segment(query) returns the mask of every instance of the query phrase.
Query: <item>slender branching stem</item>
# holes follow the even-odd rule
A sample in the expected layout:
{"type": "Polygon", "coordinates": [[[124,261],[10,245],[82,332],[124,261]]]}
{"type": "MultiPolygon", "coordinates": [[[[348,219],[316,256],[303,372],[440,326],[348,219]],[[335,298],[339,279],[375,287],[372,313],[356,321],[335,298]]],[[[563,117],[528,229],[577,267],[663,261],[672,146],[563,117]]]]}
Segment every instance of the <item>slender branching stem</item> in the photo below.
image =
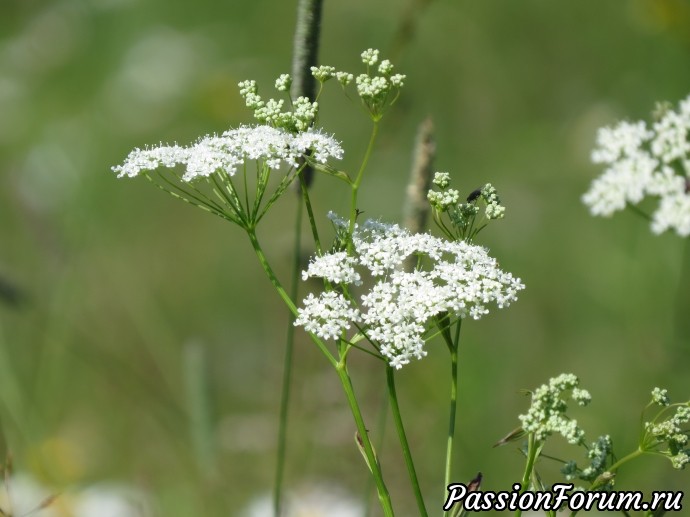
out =
{"type": "MultiPolygon", "coordinates": [[[[281,513],[283,478],[285,469],[287,438],[288,414],[290,398],[295,328],[294,324],[295,318],[294,314],[290,313],[286,335],[286,344],[283,368],[277,450],[276,467],[273,500],[275,517],[279,517],[281,513]]],[[[301,237],[302,215],[303,210],[302,204],[298,203],[295,219],[295,233],[293,253],[293,261],[291,274],[290,297],[297,300],[301,251],[301,237]]]]}
{"type": "Polygon", "coordinates": [[[307,180],[302,170],[298,175],[300,183],[300,187],[303,201],[307,210],[307,214],[311,229],[317,253],[320,254],[322,249],[314,215],[309,195],[307,180]]]}
{"type": "Polygon", "coordinates": [[[416,472],[409,445],[406,435],[398,403],[395,382],[395,374],[394,369],[387,364],[386,371],[389,401],[395,424],[409,476],[412,484],[419,512],[421,517],[427,517],[428,515],[424,502],[416,472]]]}
{"type": "Polygon", "coordinates": [[[336,369],[342,385],[355,422],[358,434],[358,438],[360,442],[376,484],[379,500],[384,513],[385,517],[394,517],[394,513],[390,496],[384,481],[380,466],[369,437],[364,421],[346,365],[344,356],[336,366],[336,369]]]}
{"type": "MultiPolygon", "coordinates": [[[[459,334],[461,326],[461,320],[457,320],[457,326],[454,340],[451,336],[449,318],[447,316],[438,322],[443,337],[450,352],[451,364],[451,384],[449,406],[449,418],[444,477],[444,498],[446,491],[446,487],[451,483],[453,451],[456,428],[457,400],[458,386],[458,360],[459,334]]],[[[446,511],[443,516],[448,516],[450,511],[446,511]]]]}
{"type": "MultiPolygon", "coordinates": [[[[537,455],[538,447],[533,433],[530,433],[528,437],[528,444],[527,459],[521,485],[520,493],[526,492],[530,485],[530,480],[533,473],[535,463],[537,455]]],[[[515,517],[521,517],[522,511],[518,508],[515,513],[515,517]]]]}
{"type": "MultiPolygon", "coordinates": [[[[379,127],[379,120],[374,120],[371,134],[367,148],[361,165],[355,180],[352,184],[351,189],[351,198],[350,209],[349,228],[348,235],[351,237],[354,231],[357,215],[357,200],[359,188],[363,178],[363,173],[366,167],[374,147],[379,127]]],[[[350,241],[348,245],[350,250],[352,246],[352,241],[350,237],[350,241]]]]}
{"type": "MultiPolygon", "coordinates": [[[[254,229],[249,227],[247,234],[257,257],[264,271],[281,298],[289,309],[293,316],[297,316],[298,312],[297,307],[276,276],[267,259],[259,242],[254,229]]],[[[314,342],[331,364],[335,367],[338,365],[338,362],[329,350],[324,342],[314,334],[309,333],[310,338],[314,342]]]]}

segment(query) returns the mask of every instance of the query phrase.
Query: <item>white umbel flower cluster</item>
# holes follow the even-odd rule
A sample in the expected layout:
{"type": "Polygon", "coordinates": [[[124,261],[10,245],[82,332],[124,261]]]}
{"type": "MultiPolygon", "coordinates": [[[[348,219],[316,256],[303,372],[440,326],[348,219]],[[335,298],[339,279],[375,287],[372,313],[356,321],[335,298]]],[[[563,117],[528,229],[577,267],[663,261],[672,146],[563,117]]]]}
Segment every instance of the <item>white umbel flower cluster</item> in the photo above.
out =
{"type": "Polygon", "coordinates": [[[201,177],[207,177],[218,171],[224,172],[230,176],[234,175],[240,166],[248,162],[262,161],[271,169],[279,169],[283,164],[289,167],[297,167],[298,159],[307,153],[311,153],[313,159],[324,164],[328,158],[342,159],[343,151],[339,142],[332,137],[316,130],[293,134],[282,129],[264,125],[257,126],[244,126],[224,132],[221,136],[214,135],[206,136],[188,147],[162,145],[147,149],[134,149],[122,164],[111,168],[120,177],[136,177],[141,173],[163,167],[171,168],[179,164],[186,166],[182,180],[189,182],[201,177]]]}
{"type": "Polygon", "coordinates": [[[532,403],[527,413],[519,416],[523,430],[527,433],[534,433],[535,439],[539,442],[543,442],[546,438],[554,433],[560,434],[570,443],[576,445],[581,444],[584,438],[584,431],[579,428],[576,420],[566,417],[567,403],[563,397],[564,392],[570,391],[570,398],[579,405],[586,406],[591,400],[591,396],[587,391],[579,388],[579,379],[573,374],[561,374],[535,390],[532,394],[532,403]]]}
{"type": "MultiPolygon", "coordinates": [[[[396,225],[389,225],[374,221],[368,221],[353,234],[353,252],[337,251],[314,258],[303,275],[303,280],[313,277],[326,279],[332,289],[315,296],[311,293],[299,311],[295,324],[325,339],[338,339],[351,323],[359,329],[394,367],[400,368],[414,358],[425,357],[424,343],[434,317],[447,313],[454,318],[470,317],[478,319],[489,312],[489,306],[505,307],[517,299],[517,292],[525,287],[519,279],[501,270],[485,248],[461,241],[452,242],[426,234],[412,234],[396,225]],[[357,299],[350,292],[350,287],[362,284],[364,279],[370,279],[373,285],[357,299]],[[410,256],[420,257],[421,268],[406,272],[402,266],[410,256]]],[[[335,218],[335,224],[343,224],[335,218]]]]}
{"type": "Polygon", "coordinates": [[[644,121],[634,122],[622,122],[615,126],[602,128],[598,132],[596,146],[592,154],[592,161],[606,165],[604,173],[594,180],[582,199],[594,216],[609,216],[629,205],[637,205],[647,196],[660,197],[660,204],[652,215],[651,229],[656,235],[672,229],[682,237],[690,235],[690,196],[688,189],[690,170],[690,96],[680,103],[677,112],[669,108],[650,128],[644,121]]]}

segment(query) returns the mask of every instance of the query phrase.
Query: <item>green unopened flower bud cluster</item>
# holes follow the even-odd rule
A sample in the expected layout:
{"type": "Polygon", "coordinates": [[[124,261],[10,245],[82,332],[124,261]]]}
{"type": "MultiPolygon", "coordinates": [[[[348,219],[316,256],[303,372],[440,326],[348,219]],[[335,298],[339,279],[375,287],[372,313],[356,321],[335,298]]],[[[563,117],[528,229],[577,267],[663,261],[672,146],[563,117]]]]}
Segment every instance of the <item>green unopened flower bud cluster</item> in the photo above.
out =
{"type": "Polygon", "coordinates": [[[569,392],[571,400],[582,406],[588,405],[592,397],[586,390],[579,388],[579,380],[574,374],[562,374],[557,377],[550,379],[549,383],[541,386],[532,393],[532,403],[527,413],[519,416],[524,432],[533,434],[536,441],[542,443],[554,433],[562,435],[570,443],[576,445],[583,444],[584,431],[578,427],[576,420],[569,418],[566,414],[568,406],[563,394],[569,392]]]}
{"type": "Polygon", "coordinates": [[[560,471],[568,481],[579,479],[592,482],[601,476],[606,472],[611,460],[613,457],[613,444],[610,435],[603,435],[591,444],[587,452],[587,457],[590,461],[590,465],[582,469],[580,469],[575,461],[568,461],[560,471]]]}
{"type": "Polygon", "coordinates": [[[652,402],[664,407],[653,420],[645,422],[644,427],[643,447],[647,450],[659,452],[669,458],[676,469],[683,469],[690,461],[690,449],[688,445],[690,440],[688,436],[690,432],[690,403],[676,404],[672,406],[666,390],[655,388],[652,393],[652,402]],[[672,408],[676,408],[671,415],[667,416],[672,408]]]}
{"type": "MultiPolygon", "coordinates": [[[[312,126],[318,114],[318,102],[312,102],[306,97],[300,97],[292,102],[292,110],[283,111],[284,101],[271,98],[265,101],[258,93],[258,88],[256,82],[252,80],[247,80],[239,83],[240,93],[244,100],[246,106],[254,111],[254,116],[259,123],[283,129],[293,133],[303,132],[312,126]]],[[[288,74],[282,74],[275,80],[275,88],[282,93],[288,91],[292,83],[292,77],[288,74]]]]}
{"type": "Polygon", "coordinates": [[[438,225],[449,237],[470,240],[491,220],[504,218],[505,208],[501,203],[496,189],[489,183],[469,194],[466,198],[457,190],[449,188],[450,184],[450,174],[446,172],[436,172],[432,182],[440,191],[430,190],[426,196],[434,211],[434,218],[438,225]],[[478,204],[480,200],[485,204],[484,217],[482,221],[475,221],[480,211],[478,204]],[[450,229],[443,219],[446,215],[450,222],[450,229]]]}

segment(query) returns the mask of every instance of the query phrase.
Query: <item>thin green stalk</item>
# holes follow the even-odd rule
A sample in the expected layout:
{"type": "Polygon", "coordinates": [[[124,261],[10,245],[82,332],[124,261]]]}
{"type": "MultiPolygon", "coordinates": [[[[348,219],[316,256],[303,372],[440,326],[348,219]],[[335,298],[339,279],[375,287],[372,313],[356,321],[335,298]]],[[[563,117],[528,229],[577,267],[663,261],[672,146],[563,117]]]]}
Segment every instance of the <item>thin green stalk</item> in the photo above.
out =
{"type": "MultiPolygon", "coordinates": [[[[358,190],[362,180],[364,171],[371,155],[378,132],[379,126],[379,121],[374,119],[372,131],[366,151],[361,165],[355,180],[352,185],[351,190],[350,214],[348,235],[352,236],[353,233],[357,215],[357,204],[358,190]]],[[[350,241],[349,247],[351,247],[351,239],[350,241]]]]}
{"type": "MultiPolygon", "coordinates": [[[[456,341],[455,346],[451,347],[450,353],[451,357],[451,385],[448,433],[446,451],[445,473],[444,480],[444,496],[446,491],[446,487],[451,483],[453,450],[456,422],[457,400],[458,368],[458,348],[456,341]]],[[[443,515],[447,516],[450,512],[446,511],[443,515]]]]}
{"type": "MultiPolygon", "coordinates": [[[[534,434],[530,432],[528,439],[528,450],[527,459],[521,485],[520,493],[525,492],[529,487],[530,481],[537,455],[537,449],[535,441],[534,434]]],[[[520,517],[522,514],[522,510],[517,509],[514,515],[516,517],[520,517]]]]}
{"type": "MultiPolygon", "coordinates": [[[[264,271],[281,298],[287,306],[293,316],[297,316],[298,311],[295,304],[289,295],[285,290],[272,269],[262,249],[258,240],[254,228],[247,229],[247,234],[257,257],[264,271]]],[[[318,347],[324,355],[334,367],[338,367],[338,363],[321,339],[310,333],[309,335],[311,339],[318,347]]]]}
{"type": "Polygon", "coordinates": [[[386,517],[394,517],[394,513],[390,496],[384,481],[377,457],[372,446],[354,390],[344,360],[341,360],[335,367],[341,382],[357,428],[358,434],[372,474],[376,484],[380,503],[386,517]]]}
{"type": "Polygon", "coordinates": [[[396,389],[395,385],[394,370],[390,365],[386,365],[386,371],[389,400],[396,428],[403,453],[410,480],[412,484],[419,511],[421,517],[427,517],[428,515],[424,502],[416,472],[409,445],[407,439],[398,403],[396,389]]]}
{"type": "MultiPolygon", "coordinates": [[[[274,517],[279,517],[281,512],[283,480],[285,467],[287,436],[288,413],[290,398],[295,328],[294,324],[295,318],[294,314],[290,313],[288,321],[282,383],[279,422],[277,452],[274,491],[274,517]]],[[[295,233],[293,253],[293,265],[291,274],[290,299],[297,299],[300,264],[302,216],[303,211],[302,204],[298,202],[295,220],[295,233]]]]}
{"type": "MultiPolygon", "coordinates": [[[[377,447],[380,452],[382,450],[386,432],[387,414],[387,397],[382,397],[377,424],[377,429],[379,434],[377,442],[377,447]]],[[[371,499],[371,495],[375,487],[375,483],[373,478],[371,475],[368,479],[364,492],[365,513],[363,517],[371,517],[372,513],[371,499]]]]}
{"type": "Polygon", "coordinates": [[[306,207],[309,221],[317,253],[321,254],[322,250],[317,228],[308,191],[307,179],[303,173],[304,169],[298,174],[301,192],[304,204],[306,207]]]}
{"type": "MultiPolygon", "coordinates": [[[[451,335],[449,320],[447,316],[438,321],[439,328],[449,350],[451,359],[451,385],[449,407],[449,420],[447,441],[446,448],[446,456],[444,478],[444,498],[447,486],[451,483],[454,440],[456,428],[457,401],[458,383],[458,353],[460,332],[462,320],[458,319],[454,339],[451,335]]],[[[447,517],[451,512],[445,511],[443,516],[447,517]]]]}

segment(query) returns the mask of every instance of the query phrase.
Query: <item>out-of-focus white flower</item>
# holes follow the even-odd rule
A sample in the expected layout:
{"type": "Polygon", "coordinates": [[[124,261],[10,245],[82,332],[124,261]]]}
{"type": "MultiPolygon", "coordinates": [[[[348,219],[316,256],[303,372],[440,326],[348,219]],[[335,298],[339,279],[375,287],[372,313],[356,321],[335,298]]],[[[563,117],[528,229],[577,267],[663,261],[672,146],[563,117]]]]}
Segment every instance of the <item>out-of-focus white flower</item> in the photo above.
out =
{"type": "Polygon", "coordinates": [[[0,492],[0,509],[7,515],[19,517],[29,514],[43,517],[149,517],[148,500],[142,492],[122,484],[105,483],[92,485],[83,489],[57,490],[49,488],[28,474],[16,473],[9,478],[0,492]]]}
{"type": "MultiPolygon", "coordinates": [[[[287,494],[283,503],[283,510],[280,514],[284,517],[360,517],[366,513],[362,503],[349,495],[337,486],[323,484],[310,487],[287,494]]],[[[273,502],[271,496],[267,494],[259,497],[251,501],[242,513],[242,517],[273,517],[273,502]]]]}
{"type": "Polygon", "coordinates": [[[607,217],[629,205],[636,205],[648,196],[660,197],[660,205],[651,215],[651,230],[658,234],[670,229],[684,237],[690,235],[690,196],[687,192],[690,172],[690,96],[681,102],[677,111],[668,108],[651,128],[644,122],[622,122],[615,126],[602,128],[598,131],[595,149],[592,153],[592,161],[606,165],[604,172],[592,182],[589,190],[583,195],[582,200],[589,208],[592,215],[607,217]]]}

